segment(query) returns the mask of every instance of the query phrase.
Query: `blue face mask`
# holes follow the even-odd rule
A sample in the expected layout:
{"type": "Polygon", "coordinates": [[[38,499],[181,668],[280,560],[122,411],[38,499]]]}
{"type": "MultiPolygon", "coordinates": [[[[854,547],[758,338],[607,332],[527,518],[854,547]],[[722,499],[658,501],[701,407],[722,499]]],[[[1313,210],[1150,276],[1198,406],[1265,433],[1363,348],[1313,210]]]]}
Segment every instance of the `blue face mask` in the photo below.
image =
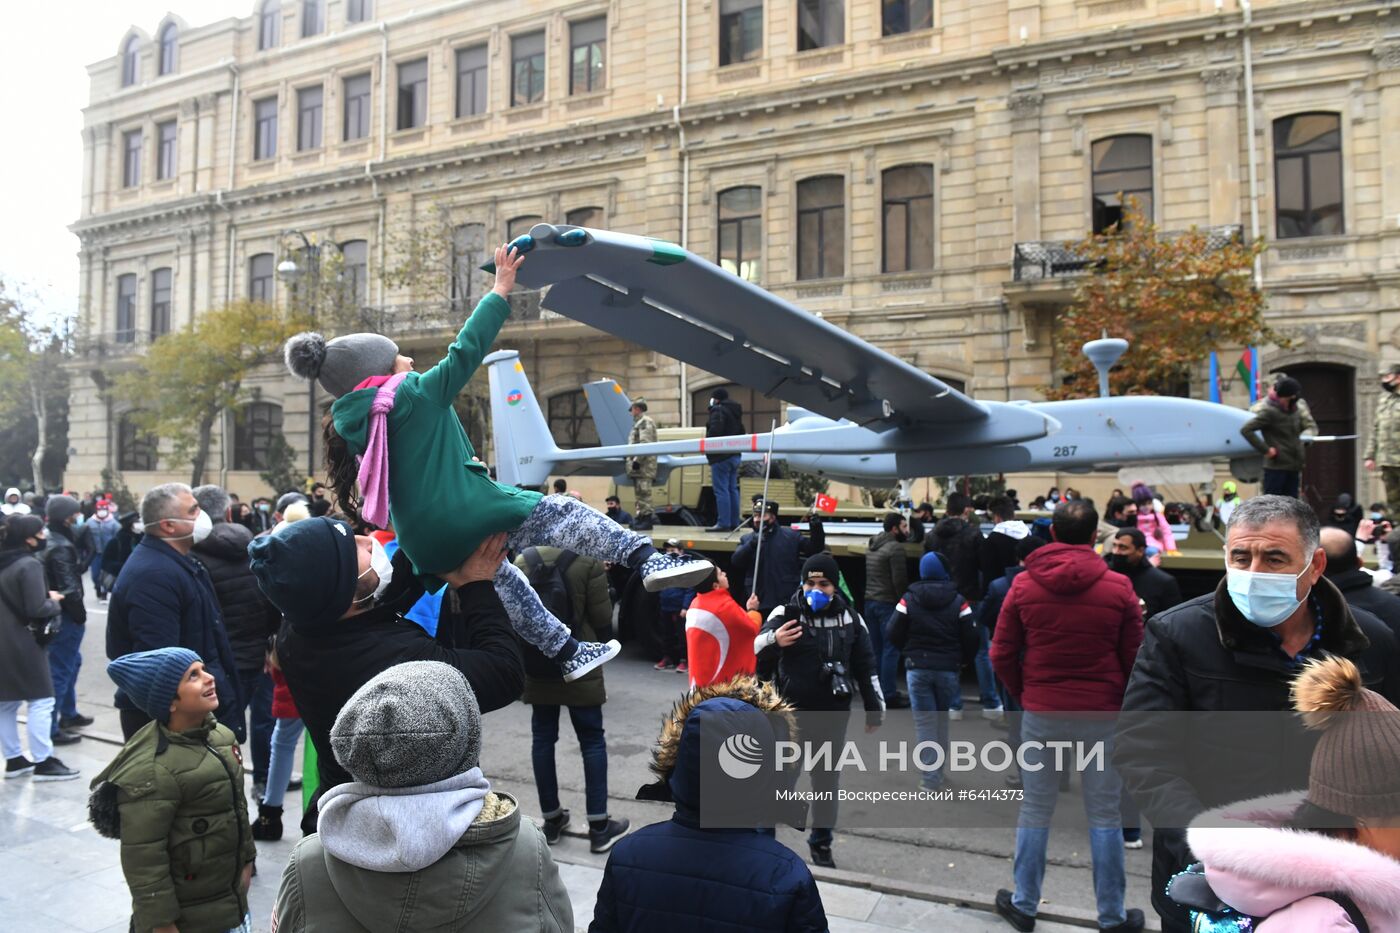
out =
{"type": "Polygon", "coordinates": [[[831,597],[820,589],[813,588],[805,591],[805,598],[808,605],[811,610],[816,613],[820,613],[830,605],[831,601],[831,597]]]}
{"type": "Polygon", "coordinates": [[[1265,573],[1227,567],[1227,589],[1234,604],[1241,614],[1253,624],[1262,628],[1273,628],[1288,618],[1303,601],[1296,595],[1296,584],[1298,579],[1309,570],[1310,566],[1296,575],[1284,573],[1265,573]]]}
{"type": "Polygon", "coordinates": [[[1382,513],[1378,512],[1371,512],[1369,516],[1373,521],[1378,521],[1382,519],[1382,513]]]}

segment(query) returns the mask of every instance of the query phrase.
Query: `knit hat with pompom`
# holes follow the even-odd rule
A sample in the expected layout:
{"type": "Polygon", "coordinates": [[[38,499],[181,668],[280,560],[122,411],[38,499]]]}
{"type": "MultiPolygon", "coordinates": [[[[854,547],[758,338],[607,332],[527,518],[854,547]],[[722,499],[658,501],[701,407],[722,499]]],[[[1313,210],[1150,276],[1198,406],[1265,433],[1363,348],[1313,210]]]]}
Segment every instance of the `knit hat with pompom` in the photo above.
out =
{"type": "Polygon", "coordinates": [[[1364,687],[1359,669],[1347,658],[1331,656],[1309,662],[1292,684],[1292,702],[1308,727],[1323,732],[1312,755],[1307,800],[1326,811],[1352,817],[1369,818],[1400,816],[1400,784],[1395,777],[1400,771],[1400,710],[1380,695],[1364,687]]]}
{"type": "Polygon", "coordinates": [[[316,380],[328,393],[337,398],[350,392],[368,377],[390,375],[399,350],[395,342],[382,335],[370,333],[349,334],[327,341],[318,333],[304,332],[289,338],[284,347],[286,365],[293,374],[304,380],[316,380]]]}

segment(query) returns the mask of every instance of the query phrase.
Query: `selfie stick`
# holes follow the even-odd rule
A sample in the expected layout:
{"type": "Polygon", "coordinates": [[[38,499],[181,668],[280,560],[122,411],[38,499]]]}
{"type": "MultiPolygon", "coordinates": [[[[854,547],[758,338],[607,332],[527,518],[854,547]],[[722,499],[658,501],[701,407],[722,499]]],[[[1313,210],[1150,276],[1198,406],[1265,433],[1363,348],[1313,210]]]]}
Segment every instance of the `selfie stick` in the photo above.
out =
{"type": "Polygon", "coordinates": [[[768,451],[765,458],[765,468],[763,489],[760,501],[760,522],[756,533],[758,537],[756,547],[753,573],[754,585],[754,592],[756,592],[759,582],[759,563],[761,556],[763,537],[763,527],[766,517],[767,495],[771,470],[774,435],[776,428],[776,418],[771,423],[768,451]]]}

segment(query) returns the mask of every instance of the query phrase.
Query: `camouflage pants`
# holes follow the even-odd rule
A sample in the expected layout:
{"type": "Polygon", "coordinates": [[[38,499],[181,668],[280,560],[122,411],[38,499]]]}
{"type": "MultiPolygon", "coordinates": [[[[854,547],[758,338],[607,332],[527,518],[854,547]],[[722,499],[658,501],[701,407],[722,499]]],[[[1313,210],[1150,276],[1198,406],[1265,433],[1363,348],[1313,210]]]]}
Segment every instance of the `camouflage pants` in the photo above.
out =
{"type": "Polygon", "coordinates": [[[635,519],[651,518],[653,514],[652,494],[653,478],[634,476],[632,480],[635,494],[634,515],[635,519]]]}
{"type": "Polygon", "coordinates": [[[1387,516],[1393,523],[1400,514],[1400,466],[1380,466],[1380,472],[1385,491],[1385,496],[1387,508],[1387,516]]]}

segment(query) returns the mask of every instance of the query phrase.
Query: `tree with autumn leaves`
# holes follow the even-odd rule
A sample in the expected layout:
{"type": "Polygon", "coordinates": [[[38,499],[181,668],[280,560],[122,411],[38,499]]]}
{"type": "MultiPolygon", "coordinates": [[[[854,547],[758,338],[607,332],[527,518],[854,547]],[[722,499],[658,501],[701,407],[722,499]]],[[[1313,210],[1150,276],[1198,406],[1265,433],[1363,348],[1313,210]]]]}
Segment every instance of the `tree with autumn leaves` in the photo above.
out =
{"type": "Polygon", "coordinates": [[[1129,349],[1109,375],[1112,394],[1163,394],[1184,383],[1212,350],[1283,342],[1264,322],[1265,296],[1254,286],[1251,271],[1264,246],[1261,240],[1248,244],[1236,237],[1226,240],[1196,227],[1182,233],[1163,234],[1141,214],[1132,197],[1125,206],[1126,222],[1069,247],[1086,264],[1087,272],[1077,282],[1073,302],[1056,323],[1054,341],[1064,383],[1044,389],[1049,400],[1096,396],[1097,372],[1080,350],[1084,343],[1104,336],[1128,339],[1129,349]]]}

